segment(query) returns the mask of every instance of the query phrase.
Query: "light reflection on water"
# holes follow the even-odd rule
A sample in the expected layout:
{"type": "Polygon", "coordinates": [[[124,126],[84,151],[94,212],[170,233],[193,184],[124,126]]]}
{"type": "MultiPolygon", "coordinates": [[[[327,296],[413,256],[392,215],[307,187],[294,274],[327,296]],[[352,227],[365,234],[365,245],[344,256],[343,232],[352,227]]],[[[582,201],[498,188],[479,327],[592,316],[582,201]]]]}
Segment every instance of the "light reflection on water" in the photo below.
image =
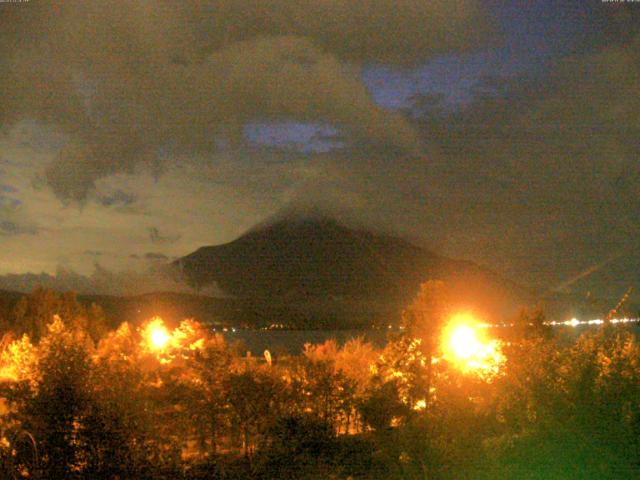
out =
{"type": "MultiPolygon", "coordinates": [[[[398,329],[318,330],[288,330],[284,329],[264,330],[238,330],[223,333],[228,342],[242,342],[246,350],[255,356],[261,356],[265,350],[284,353],[297,354],[302,353],[305,343],[320,344],[333,338],[339,346],[354,338],[363,337],[363,341],[370,342],[379,347],[383,347],[387,342],[387,336],[389,332],[399,333],[398,329]]],[[[557,322],[548,322],[557,332],[560,337],[576,338],[582,333],[598,327],[604,322],[584,321],[575,322],[576,318],[567,321],[557,322]]],[[[637,318],[624,322],[618,321],[611,324],[627,326],[640,337],[640,325],[637,318]]],[[[494,328],[497,334],[499,329],[512,327],[514,325],[503,324],[499,325],[484,325],[488,328],[494,328]]]]}

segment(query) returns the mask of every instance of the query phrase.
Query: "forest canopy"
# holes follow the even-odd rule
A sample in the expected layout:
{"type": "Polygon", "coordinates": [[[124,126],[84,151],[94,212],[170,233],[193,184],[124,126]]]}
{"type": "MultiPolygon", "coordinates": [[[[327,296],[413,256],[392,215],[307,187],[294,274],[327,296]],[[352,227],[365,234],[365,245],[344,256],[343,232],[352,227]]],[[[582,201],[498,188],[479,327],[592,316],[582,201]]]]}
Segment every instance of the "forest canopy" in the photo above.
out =
{"type": "Polygon", "coordinates": [[[625,327],[608,324],[586,331],[574,342],[546,329],[539,312],[523,313],[509,334],[501,336],[449,310],[440,283],[429,283],[405,312],[403,330],[390,336],[383,349],[358,338],[343,343],[308,344],[300,356],[268,350],[263,356],[253,356],[199,322],[187,319],[172,327],[156,316],[138,325],[124,323],[112,330],[102,325],[98,307],[82,308],[72,296],[37,290],[15,308],[22,328],[4,332],[0,356],[0,465],[2,478],[92,479],[221,478],[399,478],[630,478],[640,473],[640,348],[635,335],[625,327]]]}

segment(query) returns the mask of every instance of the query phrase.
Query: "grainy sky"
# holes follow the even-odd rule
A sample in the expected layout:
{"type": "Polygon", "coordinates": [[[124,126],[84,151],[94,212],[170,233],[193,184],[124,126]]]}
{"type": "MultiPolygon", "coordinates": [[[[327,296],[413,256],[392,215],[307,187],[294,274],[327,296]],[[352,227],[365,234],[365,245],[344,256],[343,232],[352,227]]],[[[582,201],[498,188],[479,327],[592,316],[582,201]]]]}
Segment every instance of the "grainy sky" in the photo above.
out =
{"type": "Polygon", "coordinates": [[[97,264],[109,271],[140,271],[204,245],[230,241],[258,222],[291,205],[314,206],[379,229],[394,231],[440,253],[481,263],[510,278],[540,287],[603,290],[614,294],[629,285],[640,287],[640,248],[638,242],[640,210],[640,36],[640,4],[585,1],[264,0],[39,2],[0,3],[0,274],[70,270],[89,275],[97,264]]]}

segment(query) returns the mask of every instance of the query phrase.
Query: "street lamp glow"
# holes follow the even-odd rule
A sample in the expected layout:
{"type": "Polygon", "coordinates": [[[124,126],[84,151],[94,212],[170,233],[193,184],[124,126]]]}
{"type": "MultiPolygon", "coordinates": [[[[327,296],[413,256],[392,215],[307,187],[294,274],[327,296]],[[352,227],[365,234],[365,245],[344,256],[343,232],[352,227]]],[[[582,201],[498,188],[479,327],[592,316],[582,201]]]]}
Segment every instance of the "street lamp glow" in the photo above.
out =
{"type": "Polygon", "coordinates": [[[152,331],[150,336],[151,344],[157,349],[162,349],[168,342],[170,338],[166,329],[162,328],[157,328],[152,331]]]}
{"type": "Polygon", "coordinates": [[[470,314],[458,314],[453,317],[443,332],[442,347],[444,358],[464,372],[472,371],[484,377],[490,377],[496,373],[504,359],[497,340],[488,338],[486,329],[470,314]]]}
{"type": "Polygon", "coordinates": [[[461,324],[452,331],[450,339],[450,348],[457,358],[468,359],[478,353],[482,349],[482,345],[476,335],[476,330],[470,326],[465,324],[461,324]]]}
{"type": "Polygon", "coordinates": [[[162,350],[168,343],[171,338],[171,336],[164,323],[160,317],[154,317],[147,325],[144,331],[144,335],[148,347],[152,350],[162,350]]]}

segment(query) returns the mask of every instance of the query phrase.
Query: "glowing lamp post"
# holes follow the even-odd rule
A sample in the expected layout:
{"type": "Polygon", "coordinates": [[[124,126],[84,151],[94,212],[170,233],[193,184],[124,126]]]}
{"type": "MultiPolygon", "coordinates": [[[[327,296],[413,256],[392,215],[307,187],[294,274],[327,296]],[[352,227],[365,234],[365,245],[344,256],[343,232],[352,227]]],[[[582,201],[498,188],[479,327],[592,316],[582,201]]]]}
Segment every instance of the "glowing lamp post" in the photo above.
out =
{"type": "Polygon", "coordinates": [[[463,324],[454,328],[449,339],[449,350],[453,353],[456,358],[466,360],[477,354],[481,350],[482,346],[477,337],[475,329],[468,325],[463,324]]]}
{"type": "Polygon", "coordinates": [[[155,328],[151,333],[150,338],[150,342],[152,346],[156,349],[162,349],[168,342],[170,338],[166,329],[162,328],[155,328]]]}
{"type": "Polygon", "coordinates": [[[164,324],[163,320],[159,317],[154,317],[144,329],[144,337],[147,345],[150,350],[159,351],[165,348],[171,338],[171,336],[164,324]]]}
{"type": "Polygon", "coordinates": [[[497,372],[504,359],[497,340],[487,338],[486,329],[481,328],[479,323],[469,314],[461,314],[453,317],[444,330],[442,348],[444,358],[464,372],[473,371],[482,377],[489,377],[497,372]]]}

